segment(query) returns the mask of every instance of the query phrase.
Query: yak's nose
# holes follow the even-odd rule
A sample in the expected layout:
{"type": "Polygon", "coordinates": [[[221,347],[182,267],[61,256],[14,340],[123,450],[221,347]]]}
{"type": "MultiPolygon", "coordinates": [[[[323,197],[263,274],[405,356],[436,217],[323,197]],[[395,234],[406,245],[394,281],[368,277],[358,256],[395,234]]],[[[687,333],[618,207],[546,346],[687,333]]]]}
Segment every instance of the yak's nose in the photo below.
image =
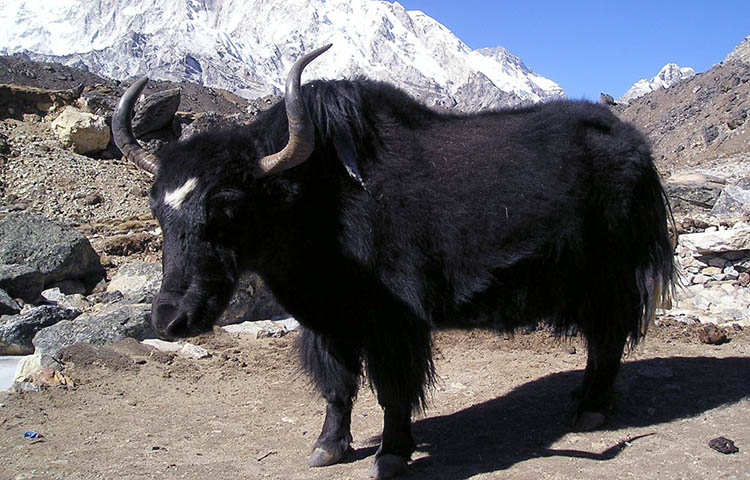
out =
{"type": "Polygon", "coordinates": [[[182,338],[190,335],[188,324],[188,316],[173,304],[159,302],[157,298],[152,305],[152,313],[151,317],[152,325],[158,334],[165,339],[172,340],[176,338],[182,338]]]}

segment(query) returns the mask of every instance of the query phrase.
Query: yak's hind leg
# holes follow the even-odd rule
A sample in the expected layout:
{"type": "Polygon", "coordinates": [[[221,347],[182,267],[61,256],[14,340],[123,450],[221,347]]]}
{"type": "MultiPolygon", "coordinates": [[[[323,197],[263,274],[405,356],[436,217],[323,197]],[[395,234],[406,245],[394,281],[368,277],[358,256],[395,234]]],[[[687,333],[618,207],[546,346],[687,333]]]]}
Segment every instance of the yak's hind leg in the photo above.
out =
{"type": "MultiPolygon", "coordinates": [[[[587,341],[587,362],[582,385],[573,392],[576,427],[584,430],[598,427],[604,420],[604,416],[613,406],[613,387],[621,362],[625,346],[630,335],[639,336],[641,313],[637,308],[625,307],[632,302],[613,302],[614,307],[606,314],[599,310],[596,315],[581,322],[579,326],[587,341]]],[[[637,296],[632,296],[633,300],[637,306],[637,296]]]]}
{"type": "Polygon", "coordinates": [[[303,367],[311,377],[327,403],[325,419],[321,434],[315,443],[308,463],[313,468],[337,463],[349,449],[352,438],[350,429],[352,406],[357,394],[361,371],[361,347],[353,340],[345,340],[317,334],[307,329],[303,329],[298,344],[303,367]]]}

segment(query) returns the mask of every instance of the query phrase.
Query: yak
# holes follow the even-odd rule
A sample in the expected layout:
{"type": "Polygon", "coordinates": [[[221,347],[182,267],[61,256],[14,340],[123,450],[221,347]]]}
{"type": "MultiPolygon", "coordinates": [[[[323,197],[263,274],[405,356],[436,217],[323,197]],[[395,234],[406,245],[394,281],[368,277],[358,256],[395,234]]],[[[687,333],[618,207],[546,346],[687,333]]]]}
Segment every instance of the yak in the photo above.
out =
{"type": "Polygon", "coordinates": [[[481,328],[507,332],[542,321],[561,336],[573,327],[585,337],[588,357],[582,384],[573,393],[575,413],[607,411],[624,349],[640,341],[661,302],[669,299],[674,274],[671,212],[647,141],[633,126],[618,119],[605,105],[565,100],[473,113],[444,112],[429,108],[394,86],[360,77],[349,80],[316,80],[301,86],[303,68],[329,48],[330,44],[302,56],[289,71],[284,98],[247,125],[208,130],[150,153],[137,144],[131,125],[132,112],[148,78],[135,82],[122,97],[113,117],[113,139],[125,156],[154,175],[149,206],[163,229],[163,284],[152,305],[152,326],[167,339],[208,332],[225,308],[241,273],[251,269],[263,278],[281,305],[303,325],[297,345],[302,365],[326,402],[325,420],[308,462],[313,468],[339,462],[351,447],[351,408],[365,374],[385,414],[382,438],[369,476],[388,479],[405,471],[415,448],[410,417],[425,406],[427,393],[436,376],[431,353],[431,331],[440,327],[481,328]]]}

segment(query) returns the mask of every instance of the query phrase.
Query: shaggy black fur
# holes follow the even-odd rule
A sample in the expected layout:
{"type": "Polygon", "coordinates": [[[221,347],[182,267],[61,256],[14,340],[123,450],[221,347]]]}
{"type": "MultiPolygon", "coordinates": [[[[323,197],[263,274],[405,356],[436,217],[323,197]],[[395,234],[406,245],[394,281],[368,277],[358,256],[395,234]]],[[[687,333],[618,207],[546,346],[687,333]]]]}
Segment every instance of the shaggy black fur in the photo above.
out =
{"type": "Polygon", "coordinates": [[[673,276],[672,245],[668,231],[669,208],[646,141],[633,127],[618,120],[606,107],[585,102],[563,101],[469,115],[436,113],[389,85],[361,79],[353,81],[317,81],[303,86],[303,95],[316,127],[316,149],[308,161],[277,176],[257,178],[257,158],[281,150],[288,137],[283,101],[245,128],[207,132],[160,153],[159,173],[152,190],[152,207],[164,230],[164,285],[152,308],[155,328],[171,337],[206,331],[224,308],[240,271],[251,268],[262,275],[282,305],[305,326],[299,345],[303,364],[328,403],[327,418],[310,464],[319,465],[339,461],[350,443],[349,420],[363,365],[385,411],[384,435],[377,458],[387,455],[409,458],[414,446],[409,423],[412,411],[425,405],[425,387],[433,381],[430,331],[441,326],[485,327],[506,332],[542,320],[563,332],[575,325],[588,339],[589,358],[582,387],[576,392],[580,411],[605,409],[626,342],[636,343],[644,333],[658,302],[669,293],[673,276]],[[177,211],[163,203],[164,195],[191,178],[198,178],[198,186],[177,211]]]}

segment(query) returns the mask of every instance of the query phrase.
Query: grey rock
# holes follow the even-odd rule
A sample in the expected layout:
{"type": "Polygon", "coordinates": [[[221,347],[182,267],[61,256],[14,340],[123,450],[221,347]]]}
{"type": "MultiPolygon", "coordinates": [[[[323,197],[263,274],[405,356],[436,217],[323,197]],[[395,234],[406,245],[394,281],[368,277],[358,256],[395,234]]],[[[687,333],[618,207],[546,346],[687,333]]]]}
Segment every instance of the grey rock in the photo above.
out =
{"type": "Polygon", "coordinates": [[[21,308],[14,299],[9,296],[4,290],[0,289],[0,315],[13,315],[18,314],[21,308]]]}
{"type": "Polygon", "coordinates": [[[673,207],[677,210],[683,210],[690,211],[697,207],[707,210],[710,210],[715,205],[725,186],[725,182],[718,178],[707,175],[697,174],[687,174],[673,175],[665,185],[665,190],[673,207]]]}
{"type": "Polygon", "coordinates": [[[705,145],[709,145],[715,140],[719,137],[720,132],[718,126],[713,125],[703,127],[702,132],[703,139],[705,143],[705,145]]]}
{"type": "Polygon", "coordinates": [[[31,309],[26,313],[10,317],[3,317],[3,321],[0,325],[0,354],[7,355],[22,355],[34,353],[33,339],[38,332],[62,322],[68,321],[80,315],[80,311],[54,306],[45,305],[31,309]]]}
{"type": "Polygon", "coordinates": [[[229,325],[222,327],[227,332],[232,333],[249,335],[255,338],[264,338],[271,337],[278,338],[287,334],[288,332],[285,326],[269,320],[244,322],[239,324],[229,325]]]}
{"type": "Polygon", "coordinates": [[[146,97],[136,105],[134,116],[132,122],[134,134],[138,137],[148,133],[157,131],[167,127],[171,127],[174,116],[179,106],[181,95],[179,89],[171,89],[155,93],[146,97]]]}
{"type": "Polygon", "coordinates": [[[64,348],[78,343],[86,343],[96,345],[102,345],[111,344],[128,337],[140,340],[157,336],[150,323],[150,304],[121,305],[116,304],[106,306],[98,312],[87,312],[74,319],[60,322],[51,327],[40,330],[33,339],[33,344],[36,348],[37,353],[55,356],[64,348]]]}
{"type": "Polygon", "coordinates": [[[217,325],[228,325],[250,321],[263,320],[283,316],[289,316],[275,299],[263,280],[256,273],[247,273],[240,276],[238,286],[231,299],[227,308],[217,322],[217,325]]]}
{"type": "Polygon", "coordinates": [[[44,218],[25,213],[13,213],[0,221],[0,264],[21,264],[29,266],[41,272],[45,277],[45,287],[60,285],[63,293],[81,293],[72,291],[62,282],[75,281],[89,290],[106,276],[97,254],[83,235],[73,229],[59,225],[44,218]]]}
{"type": "Polygon", "coordinates": [[[125,296],[119,291],[115,291],[109,292],[107,291],[89,295],[85,298],[93,305],[102,304],[111,304],[115,303],[122,302],[125,296]]]}
{"type": "Polygon", "coordinates": [[[42,292],[42,297],[46,299],[47,301],[62,307],[84,311],[90,308],[92,304],[87,298],[80,294],[76,293],[77,294],[67,295],[63,294],[57,286],[55,288],[46,290],[42,292]]]}
{"type": "Polygon", "coordinates": [[[750,209],[750,178],[745,178],[734,184],[729,185],[722,191],[711,211],[714,216],[737,216],[750,209]]]}
{"type": "Polygon", "coordinates": [[[20,298],[26,302],[31,303],[38,301],[45,282],[45,277],[40,271],[30,266],[19,264],[0,264],[0,289],[4,290],[11,296],[15,298],[20,298]]]}
{"type": "Polygon", "coordinates": [[[107,288],[107,292],[111,293],[117,291],[121,292],[126,302],[134,303],[149,303],[159,291],[162,279],[162,268],[160,264],[145,262],[133,262],[121,266],[113,277],[107,288]]]}

